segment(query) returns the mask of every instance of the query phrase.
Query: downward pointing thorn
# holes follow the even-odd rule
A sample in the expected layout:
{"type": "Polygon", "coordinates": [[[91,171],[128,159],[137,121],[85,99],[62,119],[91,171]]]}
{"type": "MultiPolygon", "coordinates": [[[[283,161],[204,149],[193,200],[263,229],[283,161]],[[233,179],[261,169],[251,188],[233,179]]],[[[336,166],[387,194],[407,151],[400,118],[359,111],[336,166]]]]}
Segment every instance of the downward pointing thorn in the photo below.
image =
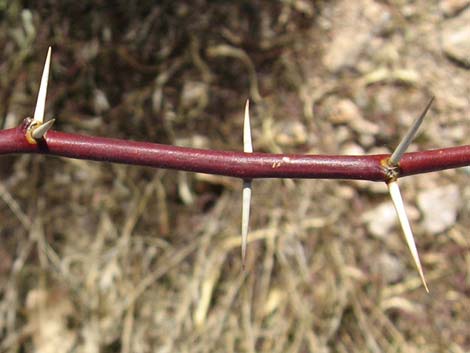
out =
{"type": "MultiPolygon", "coordinates": [[[[246,251],[248,235],[250,213],[250,209],[252,190],[252,184],[251,180],[245,180],[243,184],[242,199],[242,225],[241,229],[242,241],[242,246],[241,250],[242,256],[242,264],[245,268],[246,251]]],[[[244,153],[252,153],[253,151],[251,133],[250,119],[249,108],[249,100],[247,100],[245,107],[243,137],[244,153]]]]}
{"type": "Polygon", "coordinates": [[[249,223],[250,213],[250,209],[252,189],[252,181],[244,181],[242,195],[242,225],[241,229],[242,237],[242,246],[241,250],[242,258],[242,264],[244,268],[245,266],[246,255],[246,251],[248,236],[249,223]]]}
{"type": "Polygon", "coordinates": [[[47,92],[47,88],[49,72],[50,65],[51,51],[51,47],[49,47],[44,67],[39,90],[36,107],[35,109],[33,121],[42,124],[44,119],[45,104],[47,92]]]}
{"type": "Polygon", "coordinates": [[[411,227],[405,210],[403,201],[401,196],[399,187],[397,182],[393,181],[393,182],[388,183],[388,187],[391,198],[393,203],[408,246],[417,269],[421,278],[423,284],[427,292],[429,293],[429,291],[424,275],[420,261],[417,249],[411,227]]]}

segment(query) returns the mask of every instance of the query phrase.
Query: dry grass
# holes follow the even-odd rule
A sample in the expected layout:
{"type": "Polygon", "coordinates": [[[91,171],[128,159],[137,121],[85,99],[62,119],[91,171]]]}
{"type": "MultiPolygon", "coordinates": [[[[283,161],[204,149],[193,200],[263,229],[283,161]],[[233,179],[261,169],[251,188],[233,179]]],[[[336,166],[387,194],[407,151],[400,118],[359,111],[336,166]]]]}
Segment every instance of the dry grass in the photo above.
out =
{"type": "MultiPolygon", "coordinates": [[[[246,271],[241,271],[240,246],[241,182],[233,179],[135,167],[24,155],[0,157],[0,352],[338,352],[464,352],[470,350],[470,258],[468,232],[470,225],[470,195],[468,169],[405,178],[401,184],[413,223],[431,294],[424,292],[396,223],[383,237],[372,234],[363,215],[387,201],[386,185],[322,180],[263,180],[254,182],[252,221],[246,271]],[[457,185],[460,195],[456,221],[436,234],[429,232],[417,200],[423,192],[446,185],[457,185]]],[[[432,92],[438,98],[414,148],[423,149],[469,143],[468,94],[470,90],[470,73],[442,53],[439,36],[447,21],[436,2],[362,1],[201,2],[130,2],[112,7],[107,5],[46,3],[38,9],[24,9],[19,2],[1,5],[0,127],[11,127],[32,113],[46,48],[53,44],[53,63],[46,114],[56,117],[59,130],[201,147],[241,150],[244,99],[253,98],[252,127],[255,151],[329,153],[390,151],[432,92]]]]}

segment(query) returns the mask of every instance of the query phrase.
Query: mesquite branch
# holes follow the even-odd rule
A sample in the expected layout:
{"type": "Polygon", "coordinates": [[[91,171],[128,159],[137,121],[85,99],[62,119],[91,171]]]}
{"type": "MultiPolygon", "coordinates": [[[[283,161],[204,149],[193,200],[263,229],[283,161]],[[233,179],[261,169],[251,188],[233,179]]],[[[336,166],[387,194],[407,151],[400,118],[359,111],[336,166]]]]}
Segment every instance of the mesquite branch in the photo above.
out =
{"type": "MultiPolygon", "coordinates": [[[[22,125],[16,128],[0,131],[0,155],[19,153],[34,153],[97,161],[102,161],[180,170],[228,176],[246,179],[265,178],[309,178],[352,179],[376,181],[385,181],[389,179],[385,162],[391,156],[386,154],[362,156],[312,155],[251,153],[198,149],[143,142],[139,142],[51,131],[47,132],[46,138],[35,144],[29,143],[25,136],[31,120],[26,118],[22,125]]],[[[399,177],[461,167],[470,165],[470,145],[403,154],[399,166],[399,177]]]]}
{"type": "Polygon", "coordinates": [[[419,152],[405,153],[416,134],[433,100],[432,98],[426,108],[410,128],[391,156],[387,154],[362,156],[276,154],[262,153],[253,153],[248,101],[245,108],[245,115],[243,139],[243,152],[235,152],[188,148],[144,142],[139,142],[58,132],[51,130],[54,120],[43,122],[51,51],[49,48],[39,90],[38,99],[33,119],[27,118],[16,128],[0,131],[0,155],[26,153],[36,153],[88,160],[101,161],[138,165],[236,177],[243,179],[242,233],[242,258],[245,265],[246,246],[248,235],[251,196],[252,192],[252,178],[307,178],[354,179],[386,182],[410,251],[414,262],[426,291],[428,290],[411,227],[407,218],[397,179],[404,176],[466,166],[470,165],[470,145],[419,152]]]}

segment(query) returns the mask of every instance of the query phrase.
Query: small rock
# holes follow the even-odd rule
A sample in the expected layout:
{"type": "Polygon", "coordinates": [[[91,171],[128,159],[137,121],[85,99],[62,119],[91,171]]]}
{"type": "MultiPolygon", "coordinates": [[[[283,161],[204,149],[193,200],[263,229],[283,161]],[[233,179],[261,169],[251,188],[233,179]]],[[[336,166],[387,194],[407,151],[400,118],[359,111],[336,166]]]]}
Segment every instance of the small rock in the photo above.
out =
{"type": "Polygon", "coordinates": [[[369,232],[373,235],[379,238],[385,238],[397,223],[397,219],[394,207],[391,201],[389,201],[381,204],[375,208],[363,214],[362,219],[366,224],[369,232]]]}
{"type": "Polygon", "coordinates": [[[5,118],[4,124],[4,128],[7,129],[13,128],[18,126],[20,122],[20,118],[14,113],[12,112],[8,112],[5,118]]]}
{"type": "Polygon", "coordinates": [[[400,10],[404,17],[407,18],[415,17],[418,12],[418,8],[419,9],[417,5],[413,3],[405,3],[401,8],[400,10]]]}
{"type": "Polygon", "coordinates": [[[376,33],[377,33],[389,22],[391,17],[386,7],[381,5],[374,1],[370,0],[361,0],[355,1],[341,0],[335,6],[335,11],[332,15],[332,21],[331,32],[332,38],[326,49],[323,62],[330,72],[337,72],[350,67],[354,67],[376,33]]]}
{"type": "Polygon", "coordinates": [[[364,149],[360,146],[356,144],[351,142],[352,143],[347,143],[346,145],[342,147],[341,152],[342,155],[347,155],[354,156],[354,155],[358,156],[363,155],[365,154],[364,149]]]}
{"type": "Polygon", "coordinates": [[[380,272],[385,280],[386,283],[393,283],[398,281],[405,276],[405,267],[402,260],[397,257],[384,252],[379,256],[378,261],[378,269],[380,269],[380,272]]]}
{"type": "Polygon", "coordinates": [[[370,121],[363,118],[361,119],[353,120],[350,125],[356,132],[362,134],[375,135],[379,133],[380,129],[378,125],[370,121]]]}
{"type": "Polygon", "coordinates": [[[199,112],[207,106],[208,102],[208,87],[206,83],[200,82],[190,81],[185,82],[181,96],[181,104],[182,108],[186,111],[194,111],[199,112]]]}
{"type": "Polygon", "coordinates": [[[361,113],[359,109],[351,100],[347,99],[342,99],[333,106],[330,113],[329,118],[330,121],[335,124],[342,124],[347,123],[353,120],[363,119],[361,113]]]}
{"type": "Polygon", "coordinates": [[[470,9],[465,11],[457,17],[445,23],[443,31],[441,35],[442,47],[443,51],[448,57],[464,66],[465,67],[470,68],[470,25],[469,27],[470,19],[470,9]]]}
{"type": "Polygon", "coordinates": [[[362,183],[358,186],[364,190],[366,190],[371,193],[377,195],[386,195],[388,194],[388,190],[386,185],[382,182],[375,182],[371,183],[370,181],[355,181],[358,183],[362,183]]]}
{"type": "Polygon", "coordinates": [[[198,134],[194,134],[189,137],[180,137],[176,138],[175,142],[177,146],[206,149],[210,148],[210,139],[205,136],[203,136],[198,134]]]}
{"type": "Polygon", "coordinates": [[[348,127],[344,126],[339,126],[334,129],[334,136],[337,143],[339,145],[346,143],[348,141],[352,140],[353,138],[351,131],[348,127]]]}
{"type": "MultiPolygon", "coordinates": [[[[387,201],[382,203],[375,208],[363,214],[362,219],[365,222],[370,233],[375,236],[382,239],[387,237],[395,226],[399,228],[399,223],[393,203],[391,201],[387,201]]],[[[415,221],[419,216],[418,212],[415,207],[405,204],[406,212],[410,222],[415,221]]]]}
{"type": "Polygon", "coordinates": [[[375,135],[380,131],[379,126],[365,119],[362,115],[360,110],[354,102],[349,99],[342,99],[337,102],[333,101],[328,103],[331,107],[328,118],[333,124],[347,124],[356,132],[360,134],[371,135],[375,135]]]}
{"type": "Polygon", "coordinates": [[[103,91],[99,89],[95,89],[94,94],[94,100],[93,105],[94,103],[94,110],[96,114],[100,115],[110,109],[110,104],[104,91],[103,91]]]}
{"type": "Polygon", "coordinates": [[[425,191],[419,193],[417,197],[417,203],[423,215],[423,219],[422,223],[427,232],[434,234],[441,233],[455,223],[457,217],[457,213],[461,203],[460,191],[457,185],[449,185],[447,186],[425,191]]]}
{"type": "Polygon", "coordinates": [[[462,126],[454,126],[448,128],[443,131],[442,130],[442,134],[453,142],[452,144],[460,144],[462,141],[464,144],[464,140],[468,137],[466,131],[465,131],[460,127],[462,126]]]}
{"type": "Polygon", "coordinates": [[[466,7],[470,5],[470,1],[468,0],[442,0],[440,3],[440,8],[445,15],[449,17],[454,16],[466,7]]]}
{"type": "Polygon", "coordinates": [[[297,121],[286,121],[279,123],[276,127],[276,135],[275,139],[278,144],[285,146],[295,146],[302,145],[306,143],[308,138],[307,133],[306,127],[301,122],[297,121]]]}
{"type": "Polygon", "coordinates": [[[361,134],[359,137],[359,141],[362,147],[368,148],[374,145],[375,141],[375,140],[374,136],[367,134],[361,134]]]}
{"type": "Polygon", "coordinates": [[[388,190],[386,185],[382,182],[372,182],[364,180],[352,180],[348,182],[351,183],[357,189],[363,191],[365,191],[374,195],[384,195],[388,194],[388,190]]]}
{"type": "Polygon", "coordinates": [[[349,200],[353,199],[356,195],[356,191],[353,187],[346,185],[339,185],[336,190],[336,194],[343,200],[349,200]]]}

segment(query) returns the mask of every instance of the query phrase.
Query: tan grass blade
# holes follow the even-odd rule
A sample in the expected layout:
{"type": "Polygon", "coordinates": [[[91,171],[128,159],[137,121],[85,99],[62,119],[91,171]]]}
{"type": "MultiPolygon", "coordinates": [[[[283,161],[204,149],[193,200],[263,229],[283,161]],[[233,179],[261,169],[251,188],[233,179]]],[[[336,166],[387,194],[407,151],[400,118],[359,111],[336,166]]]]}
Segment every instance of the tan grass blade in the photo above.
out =
{"type": "MultiPolygon", "coordinates": [[[[246,251],[248,235],[250,213],[250,209],[252,190],[252,180],[246,180],[243,182],[242,201],[242,223],[241,228],[242,242],[242,246],[241,250],[243,267],[245,267],[246,251]]],[[[249,100],[247,100],[245,107],[244,124],[243,133],[243,137],[244,153],[252,153],[253,151],[252,141],[251,134],[250,117],[249,110],[249,100]]]]}
{"type": "Polygon", "coordinates": [[[411,227],[406,213],[403,201],[401,196],[399,187],[397,181],[392,182],[388,183],[388,187],[391,198],[393,203],[408,246],[417,269],[421,278],[423,284],[427,292],[429,293],[429,291],[424,275],[418,253],[411,227]]]}
{"type": "Polygon", "coordinates": [[[45,104],[47,92],[47,89],[49,73],[51,53],[51,47],[49,47],[45,63],[41,80],[40,87],[39,91],[33,119],[36,123],[42,124],[44,119],[45,104]]]}
{"type": "Polygon", "coordinates": [[[411,143],[414,138],[428,111],[435,97],[432,97],[424,110],[419,117],[415,120],[413,124],[409,129],[404,137],[391,156],[389,160],[390,165],[394,166],[397,165],[403,155],[411,143]]]}

